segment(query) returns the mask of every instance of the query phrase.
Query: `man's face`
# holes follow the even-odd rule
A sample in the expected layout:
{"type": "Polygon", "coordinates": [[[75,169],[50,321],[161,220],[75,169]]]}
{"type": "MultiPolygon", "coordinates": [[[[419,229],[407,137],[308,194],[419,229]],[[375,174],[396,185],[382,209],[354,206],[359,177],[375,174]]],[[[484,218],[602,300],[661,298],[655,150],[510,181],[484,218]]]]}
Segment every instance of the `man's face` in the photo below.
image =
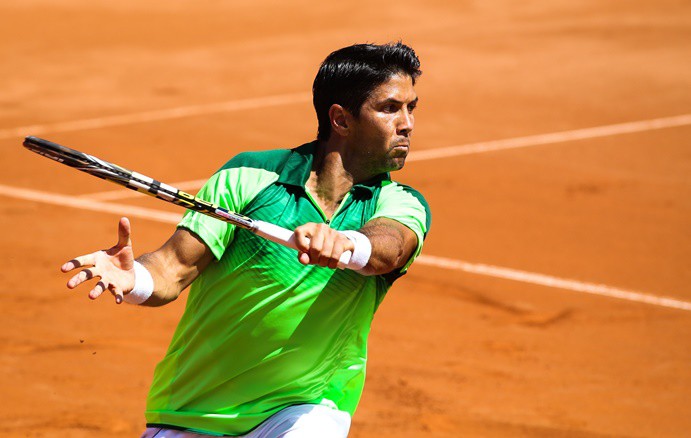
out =
{"type": "Polygon", "coordinates": [[[403,74],[397,74],[392,76],[385,82],[377,87],[363,104],[359,116],[354,119],[353,128],[352,146],[357,151],[359,164],[365,170],[372,175],[401,169],[408,154],[414,123],[413,111],[416,106],[418,99],[414,89],[411,76],[403,74]]]}

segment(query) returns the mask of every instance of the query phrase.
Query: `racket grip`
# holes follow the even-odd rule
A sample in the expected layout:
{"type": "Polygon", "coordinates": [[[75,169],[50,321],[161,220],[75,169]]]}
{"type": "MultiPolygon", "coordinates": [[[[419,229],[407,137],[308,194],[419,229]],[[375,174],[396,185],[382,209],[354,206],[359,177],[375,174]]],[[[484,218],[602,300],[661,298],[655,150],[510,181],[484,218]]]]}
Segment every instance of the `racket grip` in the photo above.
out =
{"type": "MultiPolygon", "coordinates": [[[[266,239],[287,247],[298,250],[294,232],[285,228],[264,221],[254,220],[253,222],[254,226],[253,229],[254,233],[266,239]]],[[[350,264],[352,253],[349,251],[345,251],[341,256],[339,260],[339,267],[347,269],[358,269],[362,267],[350,264]]]]}

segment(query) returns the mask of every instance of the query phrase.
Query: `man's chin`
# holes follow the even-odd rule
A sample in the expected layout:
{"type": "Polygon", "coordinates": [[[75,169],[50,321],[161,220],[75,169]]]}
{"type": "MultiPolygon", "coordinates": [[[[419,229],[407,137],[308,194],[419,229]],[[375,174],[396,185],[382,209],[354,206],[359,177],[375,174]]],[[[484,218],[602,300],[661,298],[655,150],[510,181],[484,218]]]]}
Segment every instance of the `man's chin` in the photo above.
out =
{"type": "Polygon", "coordinates": [[[400,170],[404,167],[405,163],[406,157],[395,157],[397,158],[392,158],[389,163],[388,170],[390,172],[400,170]]]}

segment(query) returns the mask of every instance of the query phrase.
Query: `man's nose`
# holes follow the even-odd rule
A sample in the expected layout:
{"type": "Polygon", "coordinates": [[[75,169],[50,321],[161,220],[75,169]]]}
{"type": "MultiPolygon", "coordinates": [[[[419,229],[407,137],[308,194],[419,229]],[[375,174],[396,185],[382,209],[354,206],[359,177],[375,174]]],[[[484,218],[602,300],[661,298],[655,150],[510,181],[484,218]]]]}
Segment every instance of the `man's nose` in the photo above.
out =
{"type": "Polygon", "coordinates": [[[407,136],[411,134],[413,130],[414,126],[414,117],[412,113],[406,109],[403,109],[399,122],[397,132],[399,135],[403,135],[407,136]]]}

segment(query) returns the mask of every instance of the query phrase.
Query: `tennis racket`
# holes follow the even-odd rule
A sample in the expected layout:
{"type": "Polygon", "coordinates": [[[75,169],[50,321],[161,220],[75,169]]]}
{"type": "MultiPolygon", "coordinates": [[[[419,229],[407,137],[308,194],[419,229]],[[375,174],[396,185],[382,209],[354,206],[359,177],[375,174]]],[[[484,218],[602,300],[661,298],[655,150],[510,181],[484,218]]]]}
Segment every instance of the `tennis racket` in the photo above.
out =
{"type": "MultiPolygon", "coordinates": [[[[33,136],[27,136],[23,143],[26,148],[38,154],[76,169],[89,174],[125,187],[204,214],[247,230],[264,238],[290,248],[297,249],[295,238],[293,231],[264,221],[256,220],[215,205],[178,189],[149,177],[100,159],[94,156],[33,136]]],[[[342,254],[339,262],[342,267],[352,269],[360,266],[348,264],[351,260],[351,252],[347,251],[342,254]]]]}

